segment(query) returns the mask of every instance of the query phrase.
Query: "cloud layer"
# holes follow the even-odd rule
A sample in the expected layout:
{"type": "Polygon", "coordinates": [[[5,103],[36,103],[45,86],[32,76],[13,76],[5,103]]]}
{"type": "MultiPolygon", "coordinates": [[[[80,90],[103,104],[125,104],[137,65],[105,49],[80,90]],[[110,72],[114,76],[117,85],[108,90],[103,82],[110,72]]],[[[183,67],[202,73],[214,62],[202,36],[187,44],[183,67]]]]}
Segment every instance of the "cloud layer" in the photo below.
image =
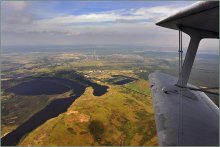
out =
{"type": "MultiPolygon", "coordinates": [[[[86,44],[122,44],[141,45],[176,46],[178,32],[155,26],[155,22],[156,22],[166,17],[179,11],[189,4],[189,2],[184,5],[173,4],[153,6],[146,6],[135,8],[124,8],[99,11],[93,11],[85,13],[76,13],[69,11],[68,13],[60,9],[55,12],[47,12],[47,8],[55,7],[54,3],[27,2],[21,1],[10,1],[8,2],[4,1],[1,6],[2,10],[1,32],[3,45],[46,45],[51,44],[55,45],[86,44]],[[48,15],[53,14],[55,15],[48,15]]],[[[76,5],[72,5],[73,9],[78,7],[76,5]]],[[[186,37],[185,37],[187,41],[190,40],[186,37]]],[[[87,5],[88,9],[92,9],[87,5]]]]}

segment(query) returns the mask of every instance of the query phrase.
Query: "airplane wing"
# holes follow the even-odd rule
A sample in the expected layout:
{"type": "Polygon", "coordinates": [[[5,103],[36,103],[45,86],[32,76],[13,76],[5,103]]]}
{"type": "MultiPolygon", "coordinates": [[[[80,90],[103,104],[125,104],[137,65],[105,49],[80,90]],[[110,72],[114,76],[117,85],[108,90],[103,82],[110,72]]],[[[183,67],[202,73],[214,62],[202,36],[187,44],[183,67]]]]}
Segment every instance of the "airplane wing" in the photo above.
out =
{"type": "MultiPolygon", "coordinates": [[[[177,78],[163,73],[156,72],[149,75],[149,79],[151,87],[151,94],[152,96],[154,109],[159,145],[164,145],[168,146],[173,145],[205,146],[219,146],[219,109],[209,98],[206,94],[200,91],[196,91],[185,88],[181,88],[177,86],[178,80],[177,78]]],[[[212,33],[211,38],[218,38],[219,28],[218,29],[219,16],[219,12],[218,1],[209,1],[205,2],[202,2],[193,6],[157,23],[157,25],[164,27],[179,30],[178,25],[180,25],[189,28],[198,32],[203,32],[212,33]]],[[[186,60],[190,60],[191,56],[189,55],[193,52],[190,51],[185,59],[186,60]]],[[[193,48],[190,44],[188,50],[197,49],[194,45],[193,48]]],[[[186,86],[197,88],[190,84],[186,82],[186,86]]],[[[189,70],[191,71],[190,67],[188,67],[183,70],[189,70]]],[[[193,61],[189,61],[193,64],[194,58],[193,61]]]]}
{"type": "Polygon", "coordinates": [[[207,146],[219,144],[219,110],[217,106],[202,92],[196,91],[187,91],[181,96],[182,102],[182,119],[179,110],[180,104],[181,106],[178,92],[174,88],[170,93],[165,93],[162,88],[169,86],[177,84],[177,78],[171,76],[163,73],[156,72],[149,75],[149,77],[151,88],[151,94],[153,98],[153,103],[158,137],[160,145],[190,145],[194,146],[207,145],[207,146]]]}
{"type": "Polygon", "coordinates": [[[197,29],[204,30],[212,32],[219,33],[219,1],[210,1],[206,2],[202,2],[196,3],[189,7],[161,21],[155,24],[167,28],[179,30],[178,29],[177,25],[180,25],[189,27],[197,29]]]}

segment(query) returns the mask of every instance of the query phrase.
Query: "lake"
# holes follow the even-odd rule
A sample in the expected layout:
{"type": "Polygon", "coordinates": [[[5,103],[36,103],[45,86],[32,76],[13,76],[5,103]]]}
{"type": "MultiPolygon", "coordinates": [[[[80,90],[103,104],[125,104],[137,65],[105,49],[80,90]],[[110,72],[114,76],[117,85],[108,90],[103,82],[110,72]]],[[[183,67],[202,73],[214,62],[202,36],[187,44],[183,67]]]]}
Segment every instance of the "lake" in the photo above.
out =
{"type": "Polygon", "coordinates": [[[70,97],[59,99],[54,100],[43,109],[38,112],[28,120],[14,130],[3,137],[1,139],[1,145],[6,146],[14,146],[18,144],[21,138],[35,129],[50,119],[56,117],[60,114],[66,112],[70,105],[79,97],[85,92],[86,87],[91,86],[94,90],[93,94],[96,96],[100,96],[106,93],[108,88],[108,86],[100,85],[92,82],[83,78],[79,78],[78,81],[74,81],[62,78],[50,77],[39,77],[32,80],[20,84],[8,89],[8,92],[13,92],[17,94],[28,95],[51,94],[53,94],[63,92],[70,90],[70,89],[74,91],[74,96],[70,97]],[[29,90],[24,90],[27,88],[29,90]],[[40,86],[40,88],[37,87],[40,86]]]}
{"type": "Polygon", "coordinates": [[[109,82],[116,85],[123,85],[137,80],[137,78],[125,76],[123,75],[113,75],[112,78],[107,80],[107,82],[109,82]]]}
{"type": "Polygon", "coordinates": [[[67,85],[65,85],[57,82],[59,81],[58,79],[46,78],[38,78],[25,82],[22,83],[8,89],[6,89],[6,92],[9,92],[14,93],[20,95],[30,96],[35,95],[41,95],[43,94],[48,95],[57,94],[61,94],[70,90],[70,87],[67,85]]]}

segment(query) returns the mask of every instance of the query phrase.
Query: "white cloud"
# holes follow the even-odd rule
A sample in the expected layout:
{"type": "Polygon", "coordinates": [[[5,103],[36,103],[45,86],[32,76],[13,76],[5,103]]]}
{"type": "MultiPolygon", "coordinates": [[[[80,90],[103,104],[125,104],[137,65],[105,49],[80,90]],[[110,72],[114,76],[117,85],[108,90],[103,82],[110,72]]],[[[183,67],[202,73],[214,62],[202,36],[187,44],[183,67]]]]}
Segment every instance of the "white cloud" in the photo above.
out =
{"type": "MultiPolygon", "coordinates": [[[[8,18],[6,18],[6,23],[3,22],[2,27],[3,31],[18,32],[45,32],[56,31],[65,32],[68,34],[73,34],[72,30],[82,27],[106,26],[110,27],[116,24],[124,24],[124,26],[131,24],[140,24],[155,23],[156,20],[160,19],[165,16],[166,16],[172,12],[176,12],[178,8],[177,7],[163,6],[158,7],[144,8],[125,10],[106,11],[106,12],[93,13],[78,15],[62,15],[51,18],[43,19],[39,19],[33,20],[29,14],[23,12],[26,7],[27,9],[27,3],[13,3],[13,5],[9,4],[11,8],[16,8],[17,11],[19,7],[19,11],[15,14],[8,15],[8,18]]],[[[4,14],[3,17],[7,17],[4,14]]]]}
{"type": "MultiPolygon", "coordinates": [[[[159,27],[155,25],[156,22],[166,17],[175,13],[184,7],[177,6],[168,6],[146,7],[135,9],[124,9],[76,15],[77,14],[61,14],[53,17],[41,19],[34,17],[33,13],[29,13],[31,2],[10,2],[2,2],[1,26],[2,42],[4,44],[33,44],[82,44],[136,44],[156,46],[178,46],[178,32],[168,29],[159,27]]],[[[44,13],[39,13],[40,17],[44,13]]]]}
{"type": "Polygon", "coordinates": [[[127,10],[126,11],[126,15],[124,15],[125,11],[126,10],[120,10],[105,12],[98,13],[94,13],[79,15],[68,15],[58,16],[53,18],[40,20],[36,21],[36,24],[41,25],[62,25],[60,26],[67,25],[72,25],[76,24],[85,25],[82,23],[86,23],[88,25],[92,25],[96,24],[99,25],[99,23],[116,23],[118,22],[123,23],[121,22],[128,23],[133,23],[144,22],[153,21],[150,19],[157,19],[171,14],[177,12],[179,8],[177,7],[173,7],[159,6],[161,7],[143,8],[127,10]]]}
{"type": "Polygon", "coordinates": [[[163,18],[164,18],[173,14],[177,12],[181,9],[180,7],[168,6],[158,6],[156,7],[146,8],[142,8],[135,10],[134,9],[134,14],[136,15],[143,16],[147,16],[148,18],[152,18],[152,19],[157,21],[162,19],[163,18]]]}

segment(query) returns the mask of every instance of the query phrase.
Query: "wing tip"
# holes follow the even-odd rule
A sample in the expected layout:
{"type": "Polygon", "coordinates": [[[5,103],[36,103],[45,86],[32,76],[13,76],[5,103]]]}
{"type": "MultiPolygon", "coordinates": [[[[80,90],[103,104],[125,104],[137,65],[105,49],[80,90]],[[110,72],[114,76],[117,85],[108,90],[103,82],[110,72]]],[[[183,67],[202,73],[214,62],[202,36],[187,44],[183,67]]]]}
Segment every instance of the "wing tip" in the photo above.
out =
{"type": "MultiPolygon", "coordinates": [[[[182,19],[180,18],[183,17],[196,13],[197,11],[200,12],[198,11],[203,11],[207,9],[216,8],[214,7],[219,7],[219,1],[200,1],[202,2],[198,2],[194,3],[188,7],[170,16],[155,23],[158,27],[159,26],[170,28],[165,25],[168,23],[173,23],[171,22],[178,19],[182,19]]],[[[176,29],[176,27],[172,27],[172,29],[176,29]]],[[[176,26],[178,24],[172,24],[176,26]]]]}

